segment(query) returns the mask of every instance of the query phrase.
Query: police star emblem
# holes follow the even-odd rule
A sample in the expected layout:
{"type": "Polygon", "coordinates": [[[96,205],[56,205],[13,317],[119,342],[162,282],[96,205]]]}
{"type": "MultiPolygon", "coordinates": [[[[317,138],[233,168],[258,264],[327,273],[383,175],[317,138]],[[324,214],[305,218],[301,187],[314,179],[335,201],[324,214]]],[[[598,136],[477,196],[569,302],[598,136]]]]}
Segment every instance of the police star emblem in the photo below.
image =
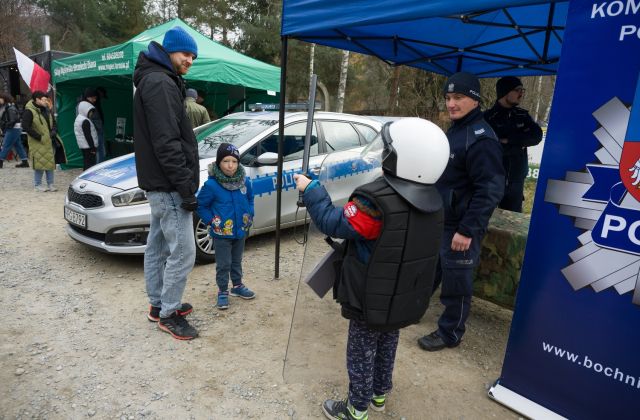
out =
{"type": "Polygon", "coordinates": [[[640,306],[640,133],[640,83],[634,101],[636,105],[631,110],[616,97],[610,100],[595,111],[592,115],[600,125],[593,133],[602,147],[594,153],[600,163],[586,164],[586,171],[568,171],[563,180],[549,179],[545,193],[544,201],[558,205],[559,213],[573,218],[575,226],[584,231],[577,238],[581,246],[568,254],[571,263],[560,271],[575,290],[590,287],[597,293],[612,288],[621,295],[632,292],[632,303],[640,306]]]}
{"type": "Polygon", "coordinates": [[[454,83],[450,83],[448,86],[448,92],[453,92],[454,90],[454,83]]]}

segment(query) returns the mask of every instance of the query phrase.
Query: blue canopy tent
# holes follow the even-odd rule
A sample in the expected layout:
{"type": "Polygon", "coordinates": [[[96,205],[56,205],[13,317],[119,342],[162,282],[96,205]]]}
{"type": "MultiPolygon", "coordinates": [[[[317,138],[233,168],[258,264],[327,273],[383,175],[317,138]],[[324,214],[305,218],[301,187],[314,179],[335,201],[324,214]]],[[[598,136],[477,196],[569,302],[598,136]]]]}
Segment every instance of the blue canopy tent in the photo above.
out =
{"type": "MultiPolygon", "coordinates": [[[[286,95],[286,71],[288,38],[290,38],[375,56],[391,65],[406,65],[445,75],[449,75],[458,71],[467,71],[482,77],[552,75],[557,71],[569,2],[548,0],[471,0],[462,2],[411,0],[380,0],[373,3],[367,0],[283,0],[280,102],[280,132],[281,144],[284,133],[284,99],[286,95]]],[[[280,143],[278,165],[275,276],[279,276],[280,220],[283,157],[280,143]]]]}

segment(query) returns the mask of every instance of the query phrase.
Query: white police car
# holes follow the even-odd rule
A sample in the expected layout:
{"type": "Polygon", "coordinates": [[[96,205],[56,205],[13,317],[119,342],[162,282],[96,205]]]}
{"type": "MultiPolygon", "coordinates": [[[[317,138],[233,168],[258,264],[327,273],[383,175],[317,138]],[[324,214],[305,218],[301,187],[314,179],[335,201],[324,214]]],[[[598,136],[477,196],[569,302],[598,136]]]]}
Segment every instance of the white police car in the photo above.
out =
{"type": "MultiPolygon", "coordinates": [[[[70,184],[65,200],[64,211],[68,234],[75,240],[102,251],[117,254],[144,254],[149,229],[150,211],[145,192],[138,187],[134,156],[130,154],[97,165],[84,172],[70,184]]],[[[201,185],[208,179],[207,165],[215,160],[218,145],[223,142],[233,143],[239,148],[242,163],[251,179],[255,198],[255,215],[251,235],[275,230],[276,212],[276,188],[278,129],[278,112],[244,112],[230,115],[195,129],[200,155],[201,185]]],[[[310,151],[309,168],[311,175],[317,175],[326,156],[331,153],[331,162],[343,162],[332,169],[333,198],[337,201],[345,200],[353,189],[362,182],[360,175],[372,169],[362,167],[352,160],[381,130],[382,120],[346,114],[316,112],[310,151]]],[[[298,194],[292,175],[301,171],[307,113],[286,113],[285,122],[282,209],[281,219],[282,227],[292,226],[297,222],[296,215],[298,194]]],[[[206,226],[194,213],[194,221],[197,261],[202,263],[215,261],[215,251],[206,226]]]]}

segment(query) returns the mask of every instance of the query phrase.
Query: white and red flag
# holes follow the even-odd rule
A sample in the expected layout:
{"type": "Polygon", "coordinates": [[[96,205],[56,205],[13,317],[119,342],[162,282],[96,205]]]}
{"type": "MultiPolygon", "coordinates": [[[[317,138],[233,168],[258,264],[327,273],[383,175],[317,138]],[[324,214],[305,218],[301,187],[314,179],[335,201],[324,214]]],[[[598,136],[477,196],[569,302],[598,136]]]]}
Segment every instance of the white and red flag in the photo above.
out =
{"type": "Polygon", "coordinates": [[[49,90],[50,74],[27,56],[13,47],[16,58],[18,69],[23,79],[32,92],[39,91],[47,92],[49,90]]]}

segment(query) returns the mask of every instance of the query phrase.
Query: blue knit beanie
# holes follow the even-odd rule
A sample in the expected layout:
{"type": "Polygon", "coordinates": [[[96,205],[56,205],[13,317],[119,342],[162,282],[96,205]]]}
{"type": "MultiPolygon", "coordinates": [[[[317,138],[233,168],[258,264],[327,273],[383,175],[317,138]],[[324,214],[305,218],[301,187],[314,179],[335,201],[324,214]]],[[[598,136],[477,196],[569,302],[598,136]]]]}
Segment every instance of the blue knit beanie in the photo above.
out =
{"type": "Polygon", "coordinates": [[[192,53],[196,59],[198,52],[197,44],[194,39],[181,27],[175,26],[165,33],[162,45],[166,51],[170,53],[177,52],[181,52],[192,53]]]}

